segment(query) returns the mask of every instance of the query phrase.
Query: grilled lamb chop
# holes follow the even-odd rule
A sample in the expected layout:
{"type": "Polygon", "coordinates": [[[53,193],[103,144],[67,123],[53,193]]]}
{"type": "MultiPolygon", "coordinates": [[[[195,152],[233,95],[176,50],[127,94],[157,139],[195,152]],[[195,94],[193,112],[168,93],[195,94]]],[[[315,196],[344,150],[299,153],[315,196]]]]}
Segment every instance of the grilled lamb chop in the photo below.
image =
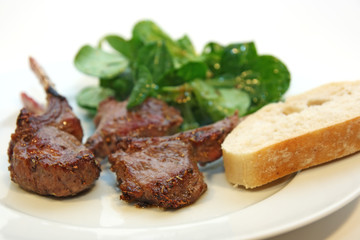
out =
{"type": "Polygon", "coordinates": [[[105,157],[114,152],[116,149],[117,140],[119,136],[142,137],[162,136],[171,134],[175,132],[182,122],[182,118],[178,110],[169,106],[163,101],[153,98],[149,98],[134,110],[126,110],[127,101],[119,102],[112,98],[109,98],[100,103],[98,112],[94,119],[94,122],[97,128],[95,132],[87,141],[85,145],[98,157],[105,157]]]}
{"type": "Polygon", "coordinates": [[[116,173],[119,186],[122,191],[121,199],[130,202],[134,202],[141,206],[151,205],[166,208],[180,208],[194,202],[206,191],[207,187],[202,174],[197,166],[197,162],[204,164],[218,159],[221,155],[221,144],[227,134],[235,127],[238,122],[238,117],[235,115],[214,124],[189,131],[170,136],[146,138],[127,138],[126,145],[124,139],[119,144],[120,149],[109,157],[109,161],[112,165],[111,170],[116,173]]]}
{"type": "Polygon", "coordinates": [[[156,138],[149,138],[142,142],[132,143],[126,152],[120,150],[109,156],[109,160],[112,165],[111,169],[116,173],[120,188],[122,191],[121,199],[130,202],[134,202],[141,206],[151,205],[166,208],[179,208],[190,204],[196,201],[206,190],[207,186],[203,179],[203,175],[199,170],[196,163],[192,158],[193,152],[191,146],[179,140],[162,141],[161,137],[156,138]]]}
{"type": "MultiPolygon", "coordinates": [[[[240,121],[236,113],[234,115],[226,118],[213,124],[190,130],[173,135],[169,136],[164,136],[160,137],[161,141],[179,140],[187,143],[191,145],[194,150],[193,155],[194,160],[201,165],[204,165],[220,158],[222,155],[221,145],[225,138],[240,121]]],[[[134,143],[139,142],[147,141],[149,139],[147,138],[125,137],[117,136],[117,148],[126,151],[129,146],[134,143]]]]}
{"type": "Polygon", "coordinates": [[[192,130],[183,132],[176,135],[170,137],[179,139],[190,144],[194,150],[194,160],[201,165],[214,161],[218,159],[222,156],[222,152],[221,145],[225,138],[233,129],[239,123],[239,119],[237,113],[232,116],[226,118],[213,124],[205,126],[192,130]]]}
{"type": "Polygon", "coordinates": [[[66,99],[55,91],[49,79],[34,59],[30,58],[30,65],[32,69],[38,77],[46,92],[47,96],[48,106],[45,108],[23,93],[22,96],[25,107],[21,110],[17,120],[17,127],[15,131],[12,135],[8,150],[9,162],[10,164],[9,169],[12,180],[24,189],[30,191],[43,195],[51,195],[59,197],[71,196],[91,187],[100,174],[100,166],[95,160],[93,153],[81,144],[83,133],[79,120],[74,114],[66,99]]]}

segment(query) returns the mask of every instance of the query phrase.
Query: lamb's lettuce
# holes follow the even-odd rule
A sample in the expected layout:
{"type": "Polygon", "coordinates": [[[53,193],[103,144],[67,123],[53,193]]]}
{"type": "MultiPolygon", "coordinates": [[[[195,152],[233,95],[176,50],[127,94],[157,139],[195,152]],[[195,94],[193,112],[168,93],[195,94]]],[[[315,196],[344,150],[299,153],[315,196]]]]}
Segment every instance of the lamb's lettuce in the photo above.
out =
{"type": "Polygon", "coordinates": [[[128,99],[128,108],[130,109],[140,104],[148,97],[154,97],[162,99],[180,110],[184,118],[184,129],[191,128],[216,121],[237,112],[241,116],[251,113],[268,103],[280,100],[290,85],[290,73],[284,64],[277,58],[267,55],[259,55],[254,42],[236,43],[224,45],[214,42],[206,44],[201,54],[197,54],[190,38],[186,35],[179,39],[174,40],[152,21],[140,21],[133,27],[132,36],[129,40],[117,35],[109,35],[102,38],[97,47],[85,46],[80,49],[75,58],[75,64],[76,68],[86,74],[98,77],[101,81],[98,89],[89,89],[81,91],[78,96],[79,105],[95,112],[99,102],[107,95],[114,96],[120,100],[128,99]],[[113,51],[106,50],[105,46],[109,47],[113,51]]]}

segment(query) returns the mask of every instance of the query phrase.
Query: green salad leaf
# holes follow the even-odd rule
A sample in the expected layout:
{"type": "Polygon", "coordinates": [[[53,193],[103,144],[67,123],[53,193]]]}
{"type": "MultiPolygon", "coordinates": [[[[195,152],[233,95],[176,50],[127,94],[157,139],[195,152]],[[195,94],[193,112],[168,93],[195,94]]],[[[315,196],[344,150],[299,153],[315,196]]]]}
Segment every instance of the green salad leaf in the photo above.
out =
{"type": "Polygon", "coordinates": [[[129,63],[127,59],[121,55],[108,53],[100,49],[96,48],[86,45],[81,48],[77,54],[74,61],[76,68],[86,74],[94,76],[101,78],[110,78],[114,77],[125,70],[129,63]]]}
{"type": "Polygon", "coordinates": [[[174,63],[176,68],[187,61],[196,57],[196,54],[190,49],[194,49],[191,43],[189,38],[184,37],[177,41],[173,40],[170,36],[160,29],[158,25],[151,21],[139,21],[134,27],[132,33],[133,35],[131,41],[134,45],[140,47],[150,43],[162,41],[166,45],[173,58],[174,63]]]}
{"type": "Polygon", "coordinates": [[[155,97],[163,100],[179,109],[184,119],[183,130],[196,127],[216,121],[236,113],[242,116],[252,113],[268,103],[279,101],[290,86],[290,73],[284,63],[275,57],[268,55],[259,55],[254,42],[243,42],[224,45],[214,42],[210,42],[206,44],[201,54],[197,53],[189,37],[185,35],[179,39],[173,39],[151,20],[137,22],[132,31],[131,39],[116,35],[108,35],[100,39],[97,47],[86,45],[81,48],[77,54],[74,61],[76,68],[82,72],[99,78],[99,86],[84,89],[79,94],[77,99],[80,106],[92,111],[96,111],[98,103],[107,96],[113,96],[120,100],[128,99],[128,109],[132,109],[143,102],[148,97],[155,97]],[[105,50],[105,42],[111,49],[105,50]]]}
{"type": "Polygon", "coordinates": [[[217,89],[204,81],[200,80],[196,80],[191,83],[194,93],[199,106],[210,116],[213,121],[217,121],[234,114],[237,111],[240,116],[245,115],[250,104],[250,99],[249,95],[245,92],[239,89],[233,88],[223,88],[217,89]]]}
{"type": "Polygon", "coordinates": [[[99,85],[104,88],[108,88],[114,90],[114,96],[116,96],[116,98],[120,100],[124,100],[129,97],[130,94],[134,86],[134,77],[130,69],[126,70],[115,77],[113,78],[99,78],[99,85]]]}
{"type": "Polygon", "coordinates": [[[153,78],[154,83],[159,84],[165,84],[162,82],[166,81],[165,76],[174,69],[173,61],[172,56],[167,47],[163,41],[159,41],[155,42],[151,42],[143,46],[138,52],[137,57],[134,68],[136,69],[139,66],[146,66],[151,74],[153,78]]]}
{"type": "Polygon", "coordinates": [[[113,89],[100,87],[101,86],[90,86],[85,88],[80,91],[76,98],[77,104],[81,107],[87,109],[91,113],[96,113],[99,103],[107,98],[111,96],[115,96],[115,92],[113,89]]]}
{"type": "Polygon", "coordinates": [[[153,77],[151,73],[147,67],[143,65],[142,65],[137,69],[136,76],[136,82],[134,87],[129,97],[127,108],[131,109],[132,108],[142,103],[145,99],[151,95],[152,89],[153,89],[155,85],[153,83],[153,77]]]}
{"type": "Polygon", "coordinates": [[[132,48],[132,44],[128,41],[121,37],[116,35],[107,35],[109,36],[105,36],[103,40],[99,43],[101,49],[101,44],[106,41],[112,48],[120,53],[125,57],[129,59],[133,59],[134,58],[133,53],[134,55],[134,49],[132,48]]]}

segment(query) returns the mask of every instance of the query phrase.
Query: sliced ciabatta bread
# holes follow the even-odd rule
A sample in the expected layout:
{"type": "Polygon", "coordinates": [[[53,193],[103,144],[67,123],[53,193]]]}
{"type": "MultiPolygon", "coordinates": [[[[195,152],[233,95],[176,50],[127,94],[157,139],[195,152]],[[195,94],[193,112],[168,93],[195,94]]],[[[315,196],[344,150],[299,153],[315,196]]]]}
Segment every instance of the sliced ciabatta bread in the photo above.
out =
{"type": "Polygon", "coordinates": [[[290,97],[284,102],[269,104],[245,119],[228,135],[222,145],[225,170],[228,181],[234,184],[242,185],[247,188],[253,188],[263,185],[286,175],[351,154],[360,150],[360,81],[353,82],[341,82],[324,85],[299,95],[290,97]]]}

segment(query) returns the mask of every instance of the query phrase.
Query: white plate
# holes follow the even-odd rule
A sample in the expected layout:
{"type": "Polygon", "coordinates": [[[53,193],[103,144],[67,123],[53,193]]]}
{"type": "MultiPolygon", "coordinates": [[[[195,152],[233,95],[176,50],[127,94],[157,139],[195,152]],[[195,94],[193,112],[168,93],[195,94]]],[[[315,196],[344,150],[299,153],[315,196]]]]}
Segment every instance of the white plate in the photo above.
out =
{"type": "MultiPolygon", "coordinates": [[[[5,74],[1,74],[0,78],[9,80],[6,89],[1,91],[2,99],[7,99],[6,104],[1,104],[0,137],[1,160],[0,165],[0,237],[15,239],[49,239],[49,235],[54,239],[109,239],[123,237],[134,239],[210,239],[257,238],[268,237],[294,229],[314,221],[335,211],[360,194],[360,155],[358,154],[318,167],[313,168],[280,180],[263,188],[251,191],[231,186],[225,179],[221,160],[203,169],[208,185],[208,191],[195,204],[176,211],[165,211],[155,208],[141,209],[119,200],[120,191],[116,188],[115,176],[108,168],[108,164],[103,164],[103,173],[93,189],[74,198],[60,199],[43,197],[23,191],[15,184],[10,181],[6,151],[11,134],[15,127],[16,118],[20,108],[19,92],[25,90],[38,100],[44,102],[42,89],[29,69],[5,74]]],[[[82,118],[87,136],[92,132],[92,124],[83,111],[75,106],[74,99],[76,92],[83,86],[97,82],[83,77],[69,64],[58,66],[46,66],[45,68],[56,84],[59,91],[68,98],[76,113],[82,118]]]]}

